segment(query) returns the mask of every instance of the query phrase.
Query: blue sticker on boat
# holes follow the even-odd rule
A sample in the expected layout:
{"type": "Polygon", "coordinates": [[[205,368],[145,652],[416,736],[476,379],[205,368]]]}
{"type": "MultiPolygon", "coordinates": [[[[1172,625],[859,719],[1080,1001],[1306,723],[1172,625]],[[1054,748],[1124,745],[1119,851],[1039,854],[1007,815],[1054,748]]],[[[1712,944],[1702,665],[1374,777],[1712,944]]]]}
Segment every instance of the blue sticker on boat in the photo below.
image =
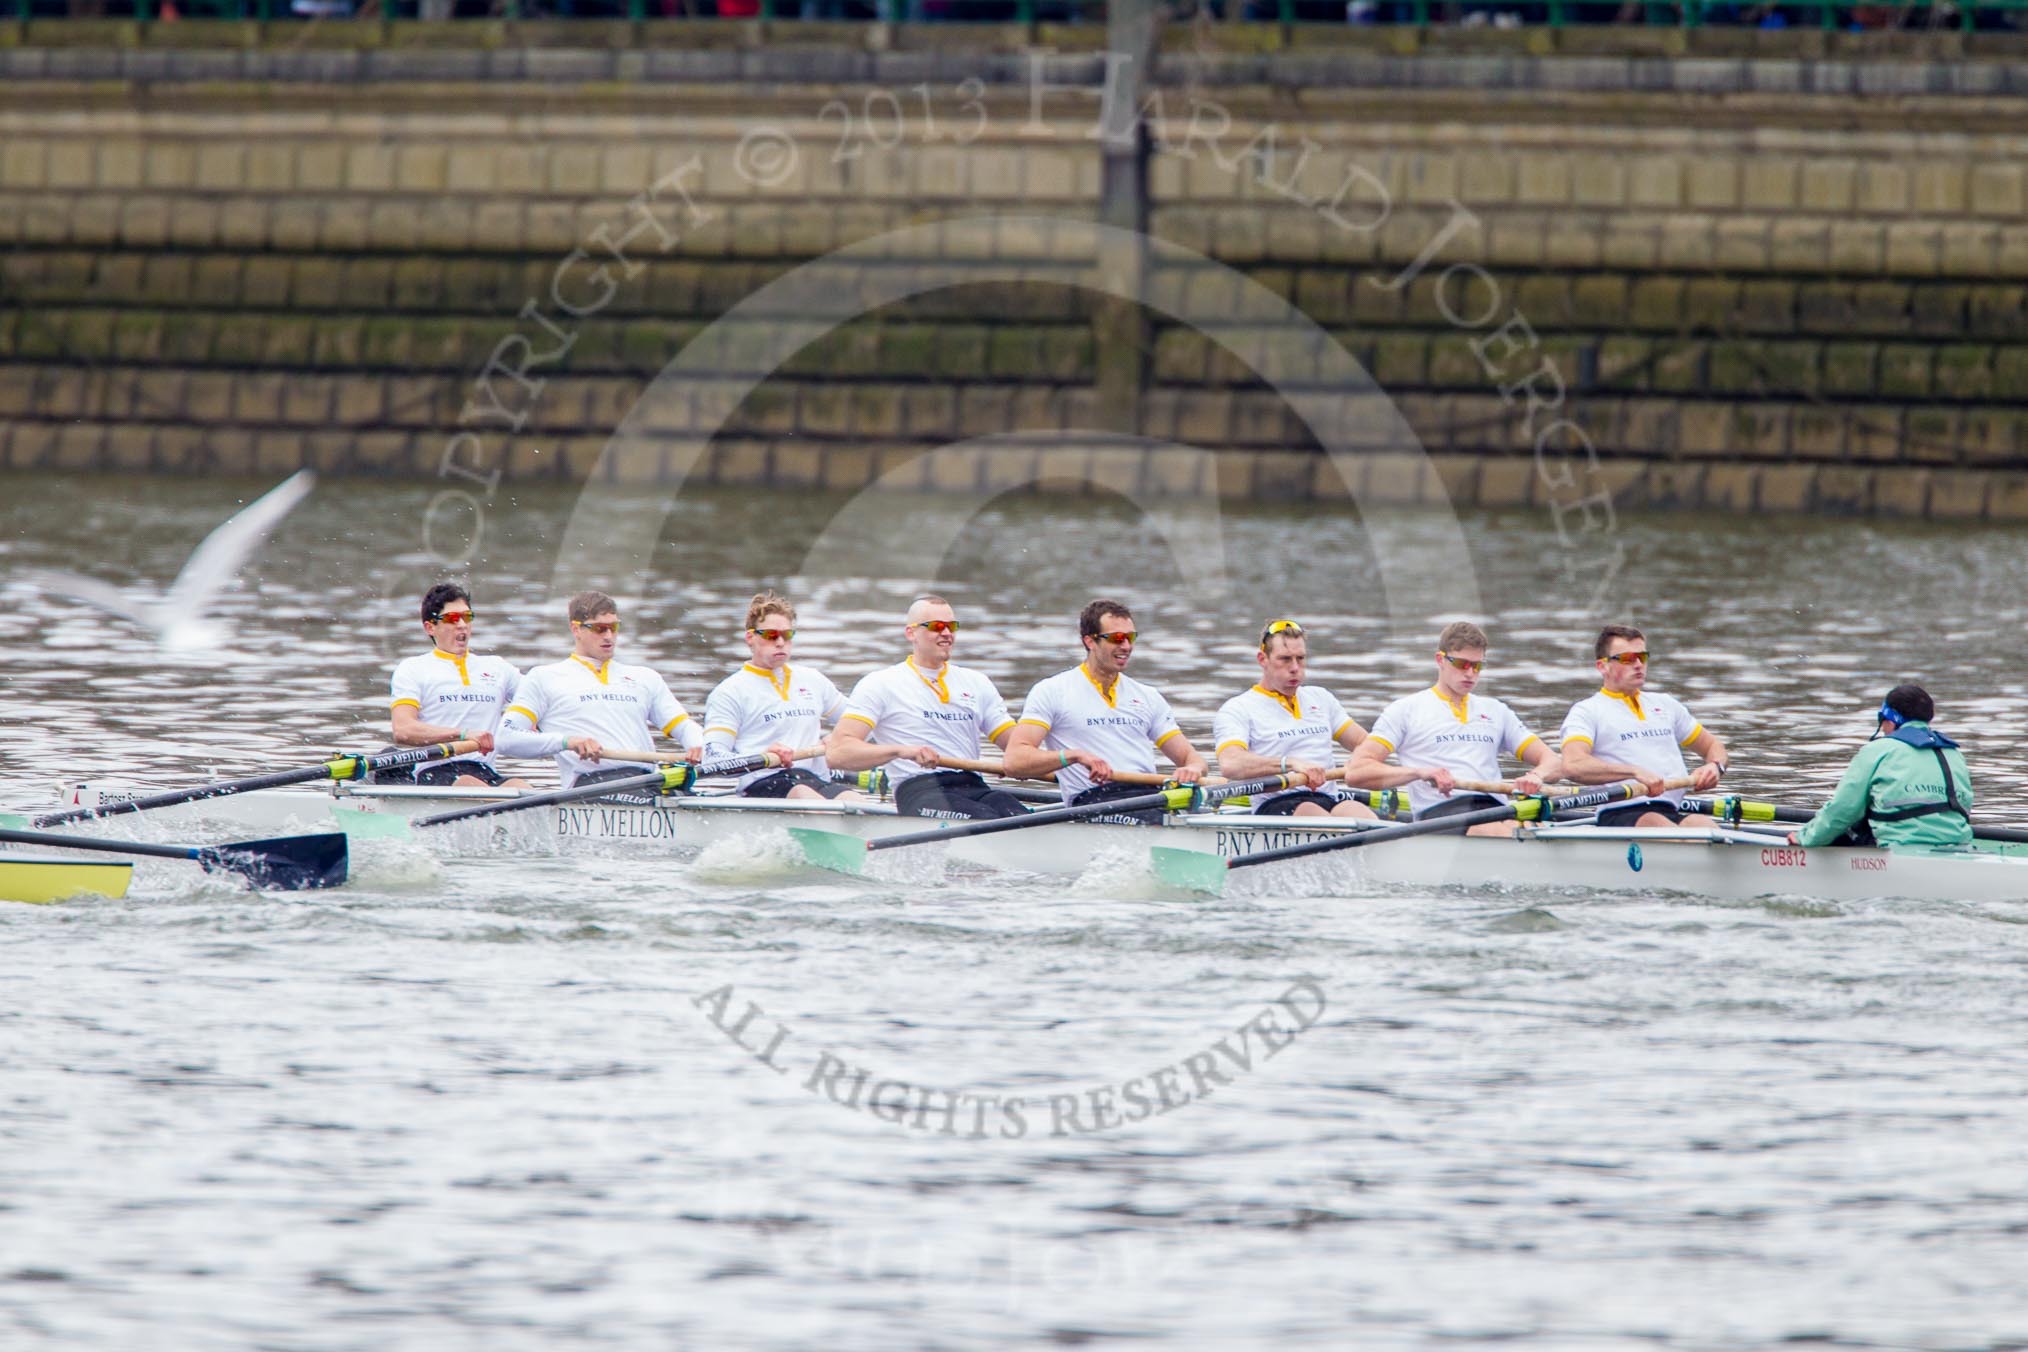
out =
{"type": "Polygon", "coordinates": [[[1642,871],[1643,863],[1642,852],[1637,842],[1629,845],[1627,853],[1627,861],[1631,869],[1636,872],[1642,871]]]}

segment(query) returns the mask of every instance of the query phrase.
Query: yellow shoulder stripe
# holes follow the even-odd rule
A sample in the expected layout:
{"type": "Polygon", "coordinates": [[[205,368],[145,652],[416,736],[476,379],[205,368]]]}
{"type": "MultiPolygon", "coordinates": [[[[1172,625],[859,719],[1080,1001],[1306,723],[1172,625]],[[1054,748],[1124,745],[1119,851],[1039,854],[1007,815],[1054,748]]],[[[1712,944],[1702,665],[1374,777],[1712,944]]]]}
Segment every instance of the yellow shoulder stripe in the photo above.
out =
{"type": "Polygon", "coordinates": [[[846,719],[851,719],[859,721],[866,724],[870,728],[875,726],[875,720],[871,719],[860,713],[848,711],[842,715],[841,720],[846,719]]]}
{"type": "Polygon", "coordinates": [[[1689,735],[1682,739],[1679,745],[1687,746],[1696,740],[1704,731],[1701,724],[1697,724],[1689,735]]]}
{"type": "Polygon", "coordinates": [[[1567,734],[1562,739],[1564,747],[1576,742],[1581,742],[1587,745],[1592,745],[1594,741],[1592,737],[1582,734],[1567,734]]]}
{"type": "Polygon", "coordinates": [[[988,740],[995,740],[1004,732],[1016,726],[1015,720],[1008,719],[986,735],[988,740]]]}
{"type": "Polygon", "coordinates": [[[1160,738],[1156,739],[1154,745],[1159,748],[1171,738],[1182,735],[1180,728],[1170,729],[1170,731],[1160,738]]]}
{"type": "Polygon", "coordinates": [[[420,710],[420,704],[418,700],[410,698],[405,698],[392,701],[390,708],[398,708],[406,705],[420,710]]]}
{"type": "Polygon", "coordinates": [[[1387,739],[1375,733],[1369,733],[1369,740],[1373,741],[1387,748],[1388,751],[1392,752],[1396,750],[1395,745],[1387,739]]]}
{"type": "Polygon", "coordinates": [[[536,729],[539,725],[536,715],[530,710],[522,706],[512,704],[505,712],[509,714],[520,713],[528,720],[531,730],[536,729]]]}
{"type": "Polygon", "coordinates": [[[1249,744],[1245,738],[1232,738],[1215,745],[1214,754],[1220,753],[1228,747],[1233,746],[1247,747],[1249,744]]]}
{"type": "Polygon", "coordinates": [[[1529,744],[1541,742],[1540,736],[1531,733],[1526,739],[1516,747],[1515,754],[1518,754],[1526,749],[1529,744]]]}
{"type": "Polygon", "coordinates": [[[1019,725],[1034,726],[1048,730],[1052,725],[1046,721],[1024,717],[1018,721],[1019,725]]]}

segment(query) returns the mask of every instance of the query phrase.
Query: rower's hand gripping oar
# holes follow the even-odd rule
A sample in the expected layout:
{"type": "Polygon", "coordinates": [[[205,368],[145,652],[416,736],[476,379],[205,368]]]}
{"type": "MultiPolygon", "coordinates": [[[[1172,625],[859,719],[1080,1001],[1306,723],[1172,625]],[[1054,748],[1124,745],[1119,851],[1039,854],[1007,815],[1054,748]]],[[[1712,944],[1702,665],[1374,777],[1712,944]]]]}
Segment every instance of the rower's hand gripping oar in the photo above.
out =
{"type": "Polygon", "coordinates": [[[45,828],[74,821],[142,811],[271,788],[318,781],[360,779],[373,772],[409,767],[478,750],[478,741],[466,740],[374,755],[341,756],[318,765],[176,790],[89,808],[75,808],[35,817],[32,825],[45,828]]]}
{"type": "MultiPolygon", "coordinates": [[[[410,822],[390,814],[344,814],[348,816],[380,818],[365,834],[406,835],[406,827],[430,827],[470,819],[631,792],[676,792],[705,777],[741,774],[778,765],[780,759],[766,752],[693,767],[685,763],[670,764],[644,773],[571,788],[521,796],[425,816],[410,822]]],[[[797,749],[793,759],[806,759],[823,753],[821,746],[797,749]]],[[[603,753],[602,758],[631,758],[652,753],[603,753]]]]}
{"type": "MultiPolygon", "coordinates": [[[[1227,873],[1232,869],[1311,856],[1424,835],[1466,831],[1471,826],[1508,820],[1538,820],[1546,800],[1528,796],[1500,806],[1404,824],[1353,831],[1330,838],[1229,857],[1201,851],[1155,846],[1150,849],[1150,865],[1157,879],[1169,885],[1217,896],[1223,893],[1227,873]]],[[[1639,784],[1621,784],[1603,787],[1557,800],[1559,808],[1586,808],[1647,796],[1639,784]]]]}
{"type": "Polygon", "coordinates": [[[209,872],[229,871],[243,876],[256,888],[283,891],[336,887],[347,881],[349,862],[347,839],[342,833],[323,833],[202,847],[176,846],[75,836],[66,834],[0,829],[0,842],[145,857],[195,861],[209,872]]]}
{"type": "Polygon", "coordinates": [[[1279,790],[1301,782],[1302,775],[1277,775],[1254,780],[1230,782],[1213,787],[1182,785],[1149,794],[1075,806],[1039,810],[1015,817],[967,821],[940,828],[869,839],[837,832],[798,827],[789,827],[789,833],[802,848],[807,861],[815,866],[842,873],[862,874],[868,853],[914,845],[946,843],[961,839],[1153,808],[1174,812],[1214,805],[1226,798],[1279,790]]]}

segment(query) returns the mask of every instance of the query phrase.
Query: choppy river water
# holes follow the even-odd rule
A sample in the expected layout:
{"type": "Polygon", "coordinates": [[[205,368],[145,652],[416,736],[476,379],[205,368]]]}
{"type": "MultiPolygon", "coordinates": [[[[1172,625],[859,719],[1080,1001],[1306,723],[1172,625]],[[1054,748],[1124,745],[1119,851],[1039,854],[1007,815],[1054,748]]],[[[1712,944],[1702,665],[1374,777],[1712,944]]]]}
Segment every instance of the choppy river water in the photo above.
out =
{"type": "MultiPolygon", "coordinates": [[[[2028,903],[1717,904],[1651,895],[1464,890],[1175,901],[1121,866],[1062,884],[920,870],[878,883],[816,876],[730,852],[688,864],[620,854],[444,864],[407,845],[375,854],[341,892],[265,898],[170,866],[122,902],[0,909],[0,1336],[9,1347],[952,1347],[1075,1344],[1761,1348],[1782,1344],[1985,1349],[2028,1344],[2028,1080],[2028,903]],[[1162,1112],[1099,1130],[1097,1103],[1133,1084],[1162,1112]],[[1275,1052],[1234,1034],[1263,1011],[1294,1036],[1275,1052]],[[1209,1055],[1220,1077],[1194,1084],[1188,1058],[1209,1055]]],[[[2000,528],[1690,516],[1621,519],[1619,568],[1570,556],[1539,513],[1449,517],[1232,509],[1151,522],[1115,500],[1008,499],[985,509],[926,577],[908,557],[952,509],[928,498],[882,503],[861,539],[826,496],[716,492],[617,507],[608,537],[639,574],[573,577],[566,492],[535,490],[490,506],[474,568],[483,647],[528,665],[563,655],[562,593],[598,581],[626,598],[625,656],[655,664],[692,708],[733,664],[744,598],[765,582],[803,602],[799,655],[843,683],[897,655],[899,609],[934,580],[969,621],[960,655],[1015,696],[1075,660],[1072,615],[1096,591],[1123,595],[1146,636],[1136,663],[1204,742],[1216,704],[1247,685],[1260,620],[1290,614],[1312,626],[1313,672],[1362,719],[1427,681],[1429,640],[1447,617],[1483,618],[1495,642],[1487,686],[1545,732],[1590,688],[1589,637],[1605,617],[1647,628],[1658,686],[1680,695],[1732,745],[1733,787],[1798,804],[1823,794],[1895,680],[1924,679],[1971,758],[1985,820],[2025,822],[2024,533],[2000,528]]],[[[255,483],[0,477],[0,800],[23,802],[62,778],[158,784],[308,761],[385,741],[386,666],[418,644],[410,614],[447,525],[417,486],[326,482],[214,601],[231,651],[179,653],[31,578],[51,566],[157,592],[255,483]]]]}

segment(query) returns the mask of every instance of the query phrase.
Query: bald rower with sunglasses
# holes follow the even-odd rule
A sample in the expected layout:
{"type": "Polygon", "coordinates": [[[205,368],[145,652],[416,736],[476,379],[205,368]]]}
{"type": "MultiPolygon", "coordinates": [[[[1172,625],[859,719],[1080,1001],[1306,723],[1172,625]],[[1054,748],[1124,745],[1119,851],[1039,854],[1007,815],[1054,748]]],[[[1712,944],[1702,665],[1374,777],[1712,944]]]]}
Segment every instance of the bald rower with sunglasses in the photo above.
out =
{"type": "Polygon", "coordinates": [[[1249,690],[1225,702],[1214,719],[1215,754],[1227,779],[1249,779],[1291,771],[1305,776],[1305,785],[1253,799],[1252,811],[1258,815],[1375,817],[1371,809],[1325,786],[1334,743],[1354,753],[1368,735],[1329,690],[1303,683],[1307,672],[1307,642],[1304,627],[1297,620],[1279,619],[1266,624],[1255,655],[1261,679],[1249,690]]]}
{"type": "Polygon", "coordinates": [[[898,814],[953,819],[983,819],[1024,815],[1027,809],[1017,797],[992,788],[976,772],[941,769],[940,758],[977,759],[984,740],[1005,749],[1016,726],[993,682],[983,674],[950,661],[962,624],[948,600],[925,594],[911,604],[902,630],[911,652],[901,663],[869,673],[854,686],[827,747],[826,759],[831,769],[848,772],[886,767],[898,814]]]}
{"type": "MultiPolygon", "coordinates": [[[[1448,625],[1437,638],[1435,685],[1389,704],[1346,767],[1345,782],[1353,788],[1384,789],[1406,786],[1414,818],[1420,820],[1476,811],[1506,803],[1505,796],[1478,792],[1455,793],[1457,780],[1490,782],[1502,779],[1500,756],[1510,753],[1530,768],[1512,781],[1516,793],[1533,794],[1560,773],[1560,760],[1501,700],[1476,694],[1489,644],[1483,629],[1465,621],[1448,625]],[[1398,764],[1386,764],[1391,754],[1398,764]]],[[[1513,820],[1475,825],[1467,833],[1485,836],[1511,836],[1517,828],[1513,820]]]]}
{"type": "Polygon", "coordinates": [[[1681,812],[1684,789],[1664,790],[1663,780],[1690,775],[1683,752],[1686,747],[1703,758],[1690,786],[1700,793],[1715,788],[1728,766],[1725,745],[1672,696],[1646,688],[1650,652],[1642,632],[1630,626],[1607,625],[1595,640],[1595,662],[1602,688],[1571,708],[1562,726],[1562,752],[1568,778],[1580,784],[1601,784],[1638,780],[1649,797],[1601,809],[1596,818],[1599,826],[1632,827],[1706,826],[1714,823],[1711,817],[1681,812]]]}

